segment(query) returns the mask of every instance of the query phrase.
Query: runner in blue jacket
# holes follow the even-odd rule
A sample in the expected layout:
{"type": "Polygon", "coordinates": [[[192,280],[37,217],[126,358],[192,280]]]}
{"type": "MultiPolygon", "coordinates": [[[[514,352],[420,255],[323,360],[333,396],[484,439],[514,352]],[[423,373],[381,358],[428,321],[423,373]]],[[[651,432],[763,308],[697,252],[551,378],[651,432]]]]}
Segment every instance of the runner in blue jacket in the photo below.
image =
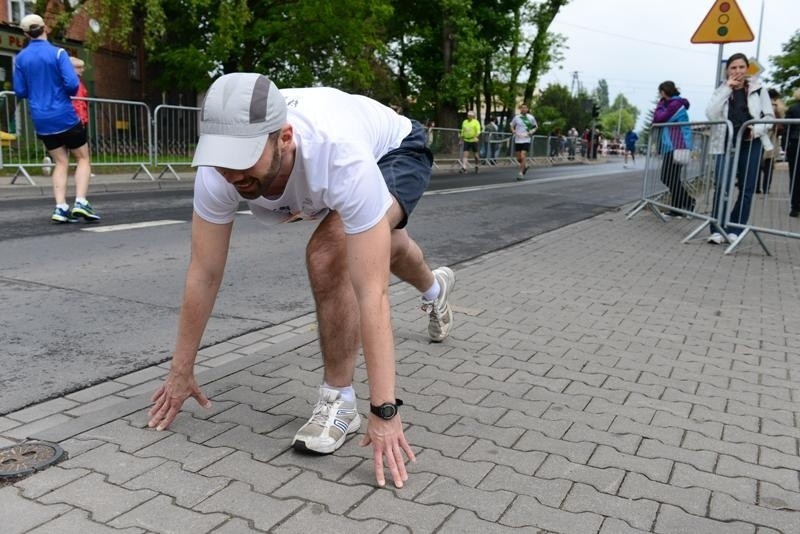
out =
{"type": "Polygon", "coordinates": [[[86,129],[79,119],[72,105],[70,97],[78,92],[79,79],[67,53],[64,49],[53,46],[47,39],[47,28],[40,15],[30,14],[23,18],[20,25],[30,42],[16,57],[13,77],[15,94],[19,98],[27,98],[32,119],[37,136],[42,140],[53,162],[52,181],[56,206],[51,216],[52,221],[58,223],[76,222],[80,217],[89,222],[100,220],[87,199],[91,168],[86,129]],[[75,183],[76,189],[76,199],[71,211],[66,200],[69,157],[70,151],[76,159],[75,183]]]}

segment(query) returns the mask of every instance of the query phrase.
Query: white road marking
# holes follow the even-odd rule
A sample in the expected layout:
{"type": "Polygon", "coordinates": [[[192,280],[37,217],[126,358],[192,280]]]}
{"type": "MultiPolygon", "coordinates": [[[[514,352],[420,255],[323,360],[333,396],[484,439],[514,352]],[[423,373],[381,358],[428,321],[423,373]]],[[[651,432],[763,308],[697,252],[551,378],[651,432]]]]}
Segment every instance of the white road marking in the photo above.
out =
{"type": "Polygon", "coordinates": [[[520,186],[553,182],[592,178],[614,173],[613,172],[603,173],[591,172],[593,173],[573,174],[543,178],[529,178],[519,181],[497,184],[490,184],[479,186],[438,190],[425,192],[423,196],[434,195],[446,195],[507,188],[520,186]]]}
{"type": "Polygon", "coordinates": [[[109,232],[127,230],[176,224],[185,223],[189,221],[173,220],[158,220],[154,221],[150,221],[137,223],[122,224],[106,226],[101,226],[82,228],[82,231],[103,233],[101,232],[109,232]]]}

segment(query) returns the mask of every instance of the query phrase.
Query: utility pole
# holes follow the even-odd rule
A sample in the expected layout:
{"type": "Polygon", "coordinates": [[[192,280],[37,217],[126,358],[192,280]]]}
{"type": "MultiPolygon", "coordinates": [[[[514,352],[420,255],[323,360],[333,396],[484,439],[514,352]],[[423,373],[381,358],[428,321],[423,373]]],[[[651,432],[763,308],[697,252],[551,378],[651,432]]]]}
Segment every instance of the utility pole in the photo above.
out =
{"type": "Polygon", "coordinates": [[[571,90],[570,91],[572,96],[576,96],[576,87],[578,92],[579,90],[580,92],[580,87],[579,72],[577,71],[573,71],[572,74],[571,90]]]}

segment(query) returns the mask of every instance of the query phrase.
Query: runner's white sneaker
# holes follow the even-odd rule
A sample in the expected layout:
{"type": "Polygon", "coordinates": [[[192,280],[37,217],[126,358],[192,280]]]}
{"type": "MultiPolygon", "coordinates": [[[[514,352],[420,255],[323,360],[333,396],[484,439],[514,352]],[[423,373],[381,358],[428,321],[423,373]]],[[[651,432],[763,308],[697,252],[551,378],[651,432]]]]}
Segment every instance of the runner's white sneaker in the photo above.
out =
{"type": "Polygon", "coordinates": [[[429,322],[428,331],[430,339],[434,342],[441,342],[448,337],[452,327],[453,313],[448,301],[449,296],[455,284],[455,274],[449,267],[441,267],[432,271],[440,286],[440,294],[438,298],[432,301],[423,300],[422,309],[429,314],[429,322]]]}
{"type": "Polygon", "coordinates": [[[356,432],[360,427],[361,418],[357,411],[355,401],[351,403],[345,402],[338,390],[326,388],[321,386],[319,392],[319,399],[308,422],[298,430],[292,442],[292,446],[297,450],[326,454],[332,453],[342,445],[348,434],[356,432]]]}

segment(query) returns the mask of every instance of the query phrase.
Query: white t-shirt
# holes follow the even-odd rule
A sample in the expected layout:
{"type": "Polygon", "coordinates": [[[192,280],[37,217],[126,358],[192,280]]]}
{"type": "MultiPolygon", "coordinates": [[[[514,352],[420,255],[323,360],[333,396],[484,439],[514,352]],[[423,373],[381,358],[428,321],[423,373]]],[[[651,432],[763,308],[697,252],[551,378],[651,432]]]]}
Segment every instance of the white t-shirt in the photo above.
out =
{"type": "MultiPolygon", "coordinates": [[[[346,234],[353,234],[367,230],[379,222],[391,205],[392,199],[377,163],[385,154],[398,147],[411,130],[411,121],[368,97],[345,93],[335,88],[281,89],[288,106],[287,122],[292,125],[297,149],[293,168],[282,197],[271,200],[262,197],[247,201],[253,214],[259,221],[269,224],[321,218],[330,210],[336,210],[342,218],[346,234]]],[[[194,188],[194,209],[201,218],[212,223],[223,224],[232,221],[243,197],[212,167],[198,167],[194,188]]]]}
{"type": "Polygon", "coordinates": [[[523,115],[521,114],[516,115],[512,120],[510,124],[514,135],[514,143],[528,143],[531,137],[530,130],[538,126],[537,122],[532,114],[528,113],[524,115],[531,125],[530,128],[522,119],[523,115]]]}

